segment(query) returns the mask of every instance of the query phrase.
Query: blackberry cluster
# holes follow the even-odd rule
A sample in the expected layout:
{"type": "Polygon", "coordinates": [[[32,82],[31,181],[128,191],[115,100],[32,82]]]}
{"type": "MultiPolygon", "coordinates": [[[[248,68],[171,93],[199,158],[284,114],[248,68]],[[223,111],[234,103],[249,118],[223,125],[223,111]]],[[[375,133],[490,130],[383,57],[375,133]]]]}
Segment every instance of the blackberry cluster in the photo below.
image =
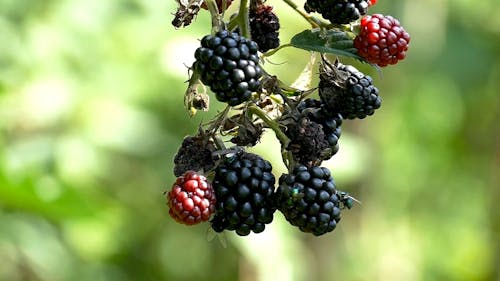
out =
{"type": "Polygon", "coordinates": [[[288,124],[285,133],[290,139],[290,143],[288,147],[297,162],[308,165],[318,165],[321,161],[329,159],[338,152],[339,148],[338,140],[341,134],[342,116],[338,113],[333,113],[328,111],[320,100],[312,99],[307,99],[302,101],[297,105],[296,109],[284,115],[284,119],[292,119],[284,122],[288,124]]]}
{"type": "Polygon", "coordinates": [[[232,107],[248,100],[253,92],[259,88],[262,71],[258,64],[259,58],[257,54],[258,47],[257,43],[237,34],[222,30],[213,35],[207,35],[201,39],[201,46],[196,50],[195,55],[196,60],[192,66],[201,76],[201,81],[206,85],[215,93],[217,100],[228,103],[232,107]]]}
{"type": "MultiPolygon", "coordinates": [[[[212,35],[203,36],[196,52],[189,84],[184,96],[185,105],[192,116],[199,110],[208,111],[208,95],[203,91],[199,91],[200,81],[211,89],[217,100],[229,104],[212,119],[201,125],[197,136],[186,136],[174,159],[174,173],[178,178],[168,194],[169,214],[177,221],[188,225],[209,220],[214,232],[234,231],[240,236],[263,232],[267,224],[272,223],[275,210],[281,211],[289,223],[303,231],[318,236],[333,231],[339,222],[342,209],[350,209],[356,200],[345,192],[338,191],[329,170],[320,166],[322,161],[329,159],[338,152],[342,126],[345,119],[362,119],[373,114],[381,105],[381,99],[371,77],[351,66],[341,64],[338,59],[332,64],[326,58],[325,53],[348,57],[380,66],[394,64],[406,56],[410,37],[395,18],[378,14],[366,15],[369,7],[376,4],[378,0],[305,0],[305,11],[320,13],[329,23],[311,16],[305,19],[316,27],[299,33],[290,39],[290,44],[280,46],[279,34],[280,22],[272,7],[264,4],[266,0],[256,0],[241,6],[238,12],[225,20],[225,10],[235,0],[219,0],[205,3],[201,1],[178,1],[179,7],[173,22],[176,27],[189,25],[201,8],[206,9],[209,3],[212,35]],[[319,85],[310,86],[312,70],[316,62],[313,56],[294,84],[287,85],[282,78],[266,73],[259,64],[287,45],[321,54],[319,85]],[[278,187],[275,192],[275,180],[270,163],[258,155],[246,152],[243,147],[256,146],[264,131],[272,128],[279,142],[282,159],[289,173],[280,176],[278,187]],[[308,98],[317,88],[319,93],[319,99],[308,98]],[[244,35],[241,31],[248,24],[248,29],[244,35]],[[214,12],[216,4],[220,14],[214,12]],[[230,142],[234,147],[225,148],[230,142]]],[[[296,8],[293,0],[287,3],[296,8]]],[[[299,9],[291,9],[301,15],[299,9]]]]}
{"type": "Polygon", "coordinates": [[[302,165],[295,167],[292,173],[282,175],[279,180],[279,186],[276,192],[276,201],[277,207],[284,215],[287,221],[294,226],[298,227],[301,231],[311,233],[317,236],[333,231],[340,219],[342,204],[341,198],[338,196],[335,184],[330,172],[327,168],[315,166],[310,168],[302,165]]]}
{"type": "Polygon", "coordinates": [[[353,119],[357,118],[362,119],[374,113],[376,109],[380,108],[381,104],[381,100],[378,89],[373,85],[373,81],[371,77],[364,74],[351,65],[344,65],[337,62],[333,66],[324,60],[320,77],[319,92],[321,99],[331,111],[340,113],[344,119],[353,119]]]}
{"type": "Polygon", "coordinates": [[[212,154],[216,149],[213,142],[202,135],[198,135],[196,136],[186,136],[183,141],[174,158],[174,174],[177,178],[189,170],[198,171],[209,171],[215,164],[212,154]]]}
{"type": "Polygon", "coordinates": [[[259,47],[259,51],[264,52],[268,51],[269,49],[273,49],[279,46],[280,43],[279,38],[279,30],[280,26],[279,19],[276,14],[272,11],[273,7],[265,5],[260,5],[255,9],[251,9],[249,13],[250,23],[251,36],[253,40],[257,43],[259,47]]]}
{"type": "Polygon", "coordinates": [[[217,199],[215,216],[211,222],[213,228],[216,232],[220,232],[224,230],[234,230],[239,235],[243,236],[247,235],[252,231],[255,233],[261,233],[265,228],[265,224],[271,223],[273,219],[273,215],[276,209],[273,201],[275,178],[271,172],[272,168],[271,164],[259,156],[254,154],[241,151],[231,156],[226,156],[223,162],[216,167],[213,183],[215,194],[217,199]]]}
{"type": "Polygon", "coordinates": [[[342,24],[347,24],[353,21],[358,20],[361,16],[366,14],[368,10],[369,5],[369,1],[361,0],[307,0],[304,6],[304,8],[308,13],[313,12],[317,12],[321,14],[324,18],[329,20],[331,23],[342,24]]]}

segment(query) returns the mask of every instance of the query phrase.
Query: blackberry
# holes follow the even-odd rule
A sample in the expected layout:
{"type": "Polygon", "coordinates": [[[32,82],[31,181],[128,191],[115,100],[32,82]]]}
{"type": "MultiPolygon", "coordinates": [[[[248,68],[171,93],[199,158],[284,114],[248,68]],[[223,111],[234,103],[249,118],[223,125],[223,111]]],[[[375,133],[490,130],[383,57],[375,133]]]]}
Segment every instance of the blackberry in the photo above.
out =
{"type": "Polygon", "coordinates": [[[216,148],[213,142],[202,135],[195,136],[186,136],[183,141],[174,158],[174,174],[177,178],[189,170],[200,171],[209,171],[215,164],[212,154],[216,149],[216,148]]]}
{"type": "Polygon", "coordinates": [[[169,208],[169,215],[175,220],[180,223],[190,225],[196,224],[204,221],[208,221],[210,217],[215,211],[215,200],[213,187],[204,176],[192,171],[188,171],[178,178],[173,185],[171,191],[167,193],[167,200],[169,208]]]}
{"type": "Polygon", "coordinates": [[[300,102],[295,109],[285,114],[282,122],[288,129],[284,132],[290,139],[290,143],[287,149],[293,154],[295,160],[300,163],[309,166],[319,165],[321,161],[329,159],[338,152],[339,148],[338,140],[339,140],[341,133],[342,118],[341,114],[328,112],[324,105],[321,101],[313,99],[307,99],[300,102]]]}
{"type": "Polygon", "coordinates": [[[326,107],[333,112],[337,112],[341,114],[344,119],[353,119],[357,118],[362,119],[374,113],[376,109],[380,108],[381,104],[381,99],[379,95],[379,90],[373,85],[373,81],[371,77],[364,74],[351,65],[344,65],[338,62],[333,65],[324,59],[321,69],[319,88],[319,94],[326,107]]]}
{"type": "Polygon", "coordinates": [[[360,23],[360,32],[353,41],[354,46],[358,51],[359,55],[369,62],[376,64],[382,67],[392,64],[396,64],[400,60],[404,59],[409,46],[410,36],[401,26],[398,20],[390,16],[384,16],[380,14],[376,14],[363,17],[360,23]]]}
{"type": "Polygon", "coordinates": [[[227,155],[223,161],[217,166],[213,183],[214,188],[217,199],[215,215],[212,221],[212,227],[216,232],[220,232],[225,229],[235,231],[238,235],[243,236],[247,235],[252,231],[255,233],[261,233],[265,228],[265,224],[271,223],[273,219],[273,215],[276,210],[273,199],[275,178],[271,172],[272,168],[271,164],[257,155],[241,151],[232,156],[227,155]]]}
{"type": "Polygon", "coordinates": [[[260,5],[255,9],[251,9],[249,13],[251,37],[258,45],[260,51],[265,52],[269,50],[278,47],[280,43],[279,36],[279,30],[280,26],[279,19],[276,14],[272,11],[273,7],[265,5],[260,5]]]}
{"type": "Polygon", "coordinates": [[[333,231],[340,219],[342,204],[333,179],[330,172],[327,168],[315,166],[310,168],[300,165],[295,167],[291,174],[285,174],[280,177],[279,182],[279,186],[276,192],[276,201],[277,207],[284,215],[287,221],[304,232],[311,233],[317,236],[333,231]]]}
{"type": "Polygon", "coordinates": [[[313,162],[321,161],[323,157],[322,155],[329,147],[325,137],[322,125],[319,124],[312,121],[307,117],[301,116],[299,120],[295,123],[290,124],[287,128],[286,133],[290,140],[287,150],[291,152],[295,160],[296,161],[303,164],[309,164],[313,165],[313,162]]]}
{"type": "Polygon", "coordinates": [[[313,99],[306,99],[298,104],[297,108],[303,116],[307,116],[309,118],[314,122],[321,124],[325,133],[325,137],[331,149],[332,156],[338,152],[339,148],[338,141],[341,135],[342,116],[338,113],[334,112],[329,112],[324,103],[319,100],[313,99]]]}
{"type": "Polygon", "coordinates": [[[258,64],[259,58],[257,54],[258,48],[257,43],[237,34],[222,30],[213,35],[207,35],[201,39],[201,46],[196,50],[195,55],[196,60],[192,66],[200,75],[201,81],[206,85],[215,93],[217,100],[228,103],[229,105],[234,106],[246,101],[250,98],[252,92],[256,91],[260,86],[260,78],[262,74],[262,70],[258,64]]]}
{"type": "Polygon", "coordinates": [[[347,24],[353,21],[358,20],[361,16],[366,14],[369,6],[370,1],[360,0],[307,0],[304,6],[304,8],[308,13],[313,12],[317,12],[321,14],[325,19],[328,19],[331,23],[340,24],[347,24]]]}

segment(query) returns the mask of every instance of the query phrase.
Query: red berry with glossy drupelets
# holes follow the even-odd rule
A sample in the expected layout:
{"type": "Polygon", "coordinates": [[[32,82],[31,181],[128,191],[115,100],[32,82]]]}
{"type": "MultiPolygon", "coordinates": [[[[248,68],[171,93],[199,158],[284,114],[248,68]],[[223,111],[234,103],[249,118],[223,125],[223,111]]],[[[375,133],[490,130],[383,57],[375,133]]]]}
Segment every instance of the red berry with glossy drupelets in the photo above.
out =
{"type": "Polygon", "coordinates": [[[175,220],[180,223],[188,225],[193,225],[201,222],[208,221],[215,210],[215,197],[213,188],[210,182],[207,181],[206,177],[193,171],[188,171],[178,178],[167,195],[170,216],[175,220]]]}
{"type": "Polygon", "coordinates": [[[400,24],[398,20],[390,16],[386,16],[379,14],[365,16],[361,20],[361,30],[354,40],[354,47],[358,50],[358,54],[367,61],[383,67],[391,64],[395,64],[406,57],[406,52],[407,52],[410,40],[410,36],[400,24]]]}

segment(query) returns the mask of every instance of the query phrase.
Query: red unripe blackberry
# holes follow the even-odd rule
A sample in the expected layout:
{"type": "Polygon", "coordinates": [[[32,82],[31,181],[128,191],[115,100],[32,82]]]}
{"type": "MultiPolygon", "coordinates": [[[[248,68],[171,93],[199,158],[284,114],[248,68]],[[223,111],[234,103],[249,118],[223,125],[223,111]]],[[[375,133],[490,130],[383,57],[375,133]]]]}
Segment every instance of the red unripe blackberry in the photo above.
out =
{"type": "Polygon", "coordinates": [[[347,24],[353,21],[358,20],[361,16],[366,14],[369,6],[369,2],[362,0],[307,0],[304,7],[307,12],[316,12],[320,13],[323,17],[333,23],[342,24],[347,24]]]}
{"type": "Polygon", "coordinates": [[[390,64],[395,64],[399,61],[405,58],[409,46],[410,36],[401,26],[398,20],[390,16],[386,16],[379,14],[364,16],[361,21],[361,30],[354,40],[354,47],[358,50],[358,54],[367,61],[378,65],[382,67],[386,66],[390,64]]]}
{"type": "Polygon", "coordinates": [[[280,43],[279,38],[279,30],[280,26],[279,19],[276,14],[272,11],[273,7],[265,5],[260,5],[255,9],[251,9],[249,13],[250,23],[249,21],[252,40],[254,40],[258,45],[259,51],[264,52],[268,51],[269,49],[273,49],[279,46],[280,43]]]}
{"type": "Polygon", "coordinates": [[[213,183],[214,189],[217,199],[215,215],[211,223],[213,228],[217,233],[226,230],[235,231],[238,235],[243,236],[250,234],[250,232],[259,233],[265,229],[265,224],[271,223],[273,219],[273,215],[276,209],[273,198],[274,194],[274,187],[275,179],[272,173],[272,167],[270,163],[259,156],[255,154],[240,151],[233,155],[226,155],[224,160],[217,166],[213,183]]]}
{"type": "Polygon", "coordinates": [[[178,177],[171,190],[167,194],[167,201],[169,208],[169,214],[173,219],[182,224],[192,225],[209,220],[211,215],[215,212],[215,197],[213,187],[204,176],[192,171],[188,171],[182,176],[178,177]]]}
{"type": "Polygon", "coordinates": [[[279,186],[276,192],[276,201],[278,209],[283,213],[288,222],[297,227],[304,232],[312,233],[317,236],[333,231],[340,220],[341,210],[343,208],[342,199],[336,190],[335,183],[328,169],[323,167],[316,166],[309,168],[299,165],[289,174],[282,175],[279,180],[279,186]]]}

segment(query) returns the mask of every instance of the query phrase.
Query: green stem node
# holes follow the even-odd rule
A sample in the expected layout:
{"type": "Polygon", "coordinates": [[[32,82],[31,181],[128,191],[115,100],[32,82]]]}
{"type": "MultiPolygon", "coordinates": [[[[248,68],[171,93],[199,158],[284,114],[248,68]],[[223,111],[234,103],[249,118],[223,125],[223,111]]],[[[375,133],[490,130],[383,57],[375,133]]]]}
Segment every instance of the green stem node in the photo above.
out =
{"type": "Polygon", "coordinates": [[[270,128],[275,132],[276,136],[280,142],[282,146],[282,148],[286,148],[291,140],[283,133],[278,123],[270,118],[262,109],[254,105],[250,105],[248,109],[250,113],[256,115],[270,128]]]}
{"type": "Polygon", "coordinates": [[[239,20],[239,24],[241,35],[242,35],[247,38],[251,38],[250,31],[249,22],[248,1],[249,0],[241,0],[240,3],[238,16],[239,20]]]}

